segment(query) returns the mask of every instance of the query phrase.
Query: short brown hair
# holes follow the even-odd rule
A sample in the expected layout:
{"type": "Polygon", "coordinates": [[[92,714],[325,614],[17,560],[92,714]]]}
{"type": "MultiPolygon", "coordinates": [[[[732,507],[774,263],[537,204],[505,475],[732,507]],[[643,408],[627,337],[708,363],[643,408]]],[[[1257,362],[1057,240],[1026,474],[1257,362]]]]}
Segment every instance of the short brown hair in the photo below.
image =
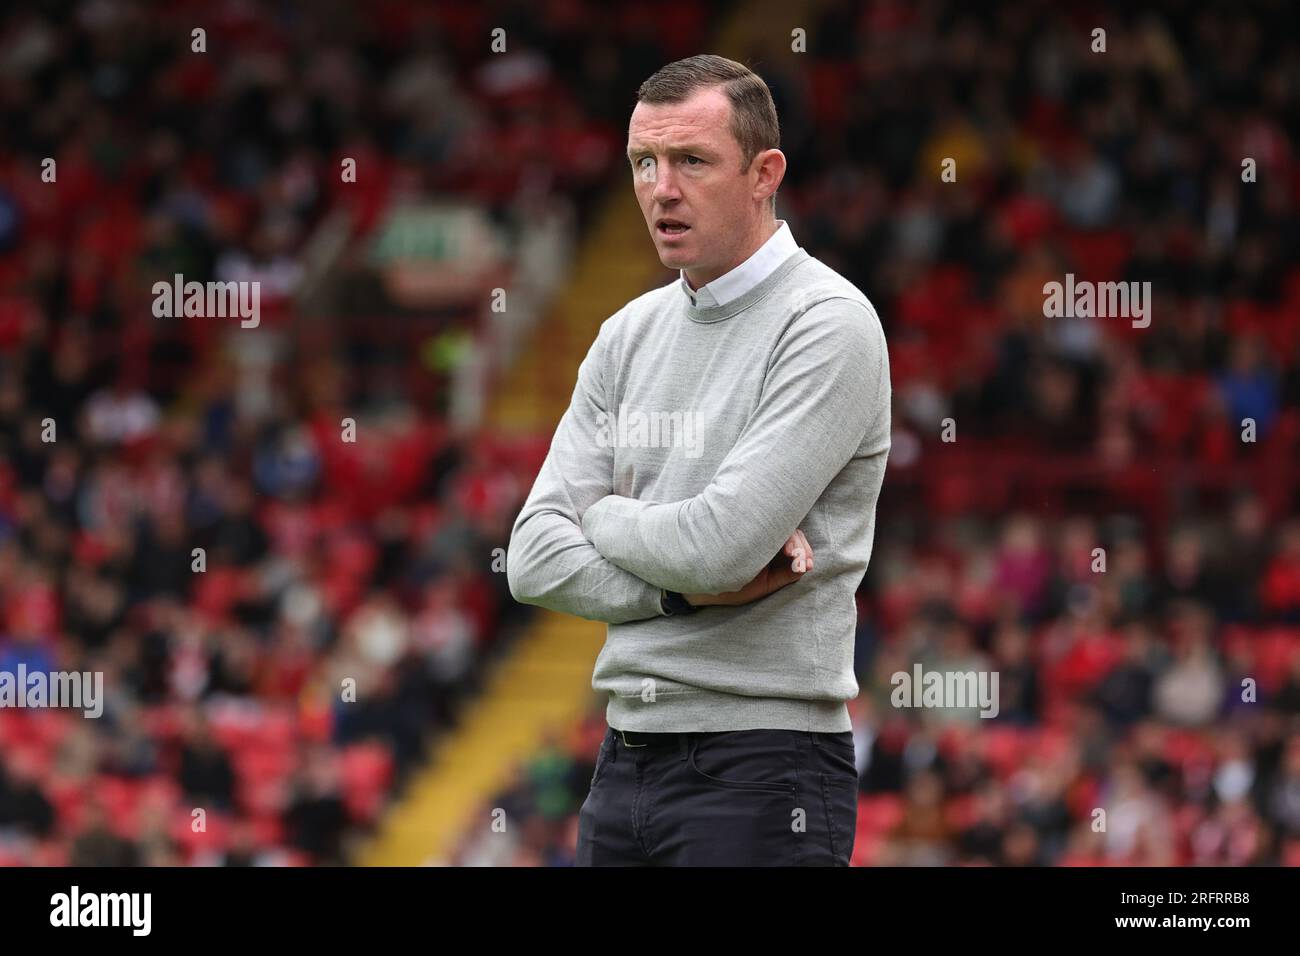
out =
{"type": "MultiPolygon", "coordinates": [[[[730,130],[742,149],[742,172],[748,169],[758,152],[780,147],[780,130],[774,102],[769,88],[763,79],[743,64],[717,55],[703,54],[676,61],[665,66],[641,84],[637,92],[637,101],[651,104],[680,103],[701,89],[722,86],[731,104],[732,110],[730,130]]],[[[775,193],[771,201],[775,209],[775,193]]]]}

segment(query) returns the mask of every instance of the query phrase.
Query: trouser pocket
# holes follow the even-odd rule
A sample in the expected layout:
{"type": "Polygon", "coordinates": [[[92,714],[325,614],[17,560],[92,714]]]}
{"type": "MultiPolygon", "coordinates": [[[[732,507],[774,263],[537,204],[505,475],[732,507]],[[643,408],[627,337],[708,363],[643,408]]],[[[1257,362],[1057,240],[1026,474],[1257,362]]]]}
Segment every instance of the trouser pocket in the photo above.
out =
{"type": "Polygon", "coordinates": [[[699,735],[691,740],[688,749],[688,762],[691,769],[698,777],[714,786],[734,790],[752,790],[776,793],[794,793],[796,788],[795,749],[790,731],[738,731],[699,735]]]}

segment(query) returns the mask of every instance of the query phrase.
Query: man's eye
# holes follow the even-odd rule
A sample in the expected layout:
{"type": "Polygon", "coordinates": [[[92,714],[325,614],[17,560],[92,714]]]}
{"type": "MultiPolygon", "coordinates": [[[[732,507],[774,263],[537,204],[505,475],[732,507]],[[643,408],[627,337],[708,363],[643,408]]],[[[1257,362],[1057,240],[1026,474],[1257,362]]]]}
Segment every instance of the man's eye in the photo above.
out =
{"type": "Polygon", "coordinates": [[[686,159],[688,163],[694,161],[701,164],[704,162],[699,157],[693,156],[687,156],[686,159]]]}

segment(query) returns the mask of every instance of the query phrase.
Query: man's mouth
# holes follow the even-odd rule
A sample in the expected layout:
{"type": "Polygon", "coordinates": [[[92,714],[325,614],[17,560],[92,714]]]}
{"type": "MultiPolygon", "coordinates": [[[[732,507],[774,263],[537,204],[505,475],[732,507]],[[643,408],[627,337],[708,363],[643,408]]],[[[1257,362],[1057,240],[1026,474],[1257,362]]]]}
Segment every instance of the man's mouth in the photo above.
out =
{"type": "Polygon", "coordinates": [[[656,231],[663,235],[679,235],[687,231],[690,227],[681,221],[669,218],[665,218],[656,221],[656,231]]]}

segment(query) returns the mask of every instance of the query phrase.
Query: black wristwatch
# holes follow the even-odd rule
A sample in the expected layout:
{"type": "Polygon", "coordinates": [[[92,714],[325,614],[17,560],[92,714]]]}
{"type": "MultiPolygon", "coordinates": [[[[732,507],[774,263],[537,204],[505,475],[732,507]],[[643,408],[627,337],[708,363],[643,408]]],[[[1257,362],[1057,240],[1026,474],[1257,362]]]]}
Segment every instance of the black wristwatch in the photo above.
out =
{"type": "Polygon", "coordinates": [[[666,616],[678,616],[696,613],[700,609],[692,604],[680,593],[661,589],[661,609],[666,616]]]}

